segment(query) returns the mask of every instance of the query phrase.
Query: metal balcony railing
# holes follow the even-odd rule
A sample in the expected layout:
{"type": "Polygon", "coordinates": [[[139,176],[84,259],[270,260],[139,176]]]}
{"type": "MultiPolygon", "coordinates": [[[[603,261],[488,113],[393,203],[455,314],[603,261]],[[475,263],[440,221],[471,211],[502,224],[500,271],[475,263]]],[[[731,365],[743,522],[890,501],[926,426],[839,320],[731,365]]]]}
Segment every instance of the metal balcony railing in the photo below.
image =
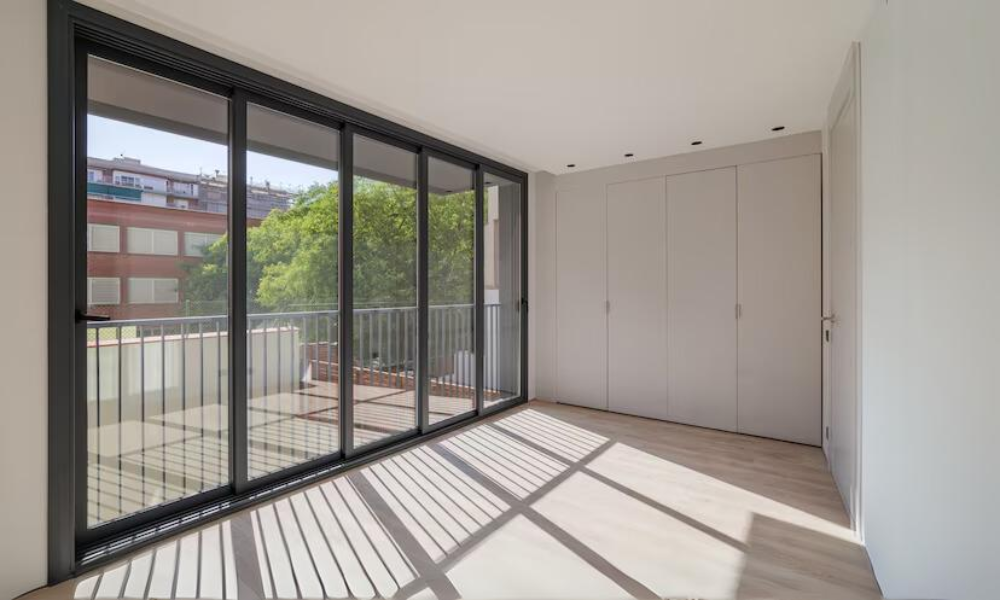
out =
{"type": "MultiPolygon", "coordinates": [[[[228,319],[224,316],[185,317],[97,322],[88,323],[87,364],[89,523],[93,525],[228,484],[228,319]]],[[[339,315],[336,309],[248,315],[247,360],[249,477],[254,478],[336,452],[339,448],[339,315]]],[[[357,446],[415,427],[416,307],[355,309],[352,377],[355,405],[353,428],[357,446]]],[[[428,334],[429,415],[432,423],[474,410],[474,317],[472,304],[430,306],[428,334]]],[[[488,404],[518,395],[518,345],[508,346],[517,336],[517,306],[497,304],[485,306],[484,397],[488,404]]]]}

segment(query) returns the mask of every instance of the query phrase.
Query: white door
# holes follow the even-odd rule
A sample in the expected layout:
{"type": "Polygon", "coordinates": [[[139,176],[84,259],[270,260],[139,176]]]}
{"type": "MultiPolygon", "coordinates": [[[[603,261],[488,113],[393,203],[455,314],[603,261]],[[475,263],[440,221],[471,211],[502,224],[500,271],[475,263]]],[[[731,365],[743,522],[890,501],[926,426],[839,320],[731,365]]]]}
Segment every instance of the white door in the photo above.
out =
{"type": "Polygon", "coordinates": [[[735,432],[737,424],[737,366],[736,281],[737,277],[736,168],[726,168],[667,177],[667,251],[668,411],[667,418],[672,421],[735,432]]]}
{"type": "Polygon", "coordinates": [[[814,445],[821,444],[821,217],[820,154],[738,166],[738,300],[741,312],[738,324],[738,432],[814,445]]]}
{"type": "Polygon", "coordinates": [[[593,408],[607,409],[607,354],[605,189],[602,185],[593,187],[558,191],[556,198],[556,271],[557,401],[593,408]]]}
{"type": "Polygon", "coordinates": [[[609,185],[607,189],[607,285],[609,305],[608,324],[608,406],[611,411],[654,418],[665,419],[667,414],[666,307],[666,205],[664,177],[609,185]]]}
{"type": "Polygon", "coordinates": [[[856,47],[852,53],[834,98],[829,140],[830,186],[830,238],[828,250],[830,254],[830,310],[832,319],[828,322],[830,354],[830,396],[831,400],[830,447],[831,461],[834,477],[849,513],[855,519],[858,494],[857,483],[858,408],[857,403],[858,320],[857,221],[858,108],[856,90],[856,47]]]}

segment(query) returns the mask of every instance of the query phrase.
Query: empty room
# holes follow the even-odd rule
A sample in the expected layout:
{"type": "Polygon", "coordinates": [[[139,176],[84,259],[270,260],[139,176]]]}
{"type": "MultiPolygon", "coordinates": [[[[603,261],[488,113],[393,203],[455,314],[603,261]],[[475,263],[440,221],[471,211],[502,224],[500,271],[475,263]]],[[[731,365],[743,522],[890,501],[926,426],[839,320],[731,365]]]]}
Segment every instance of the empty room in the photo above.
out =
{"type": "Polygon", "coordinates": [[[0,600],[997,600],[1000,596],[1000,379],[1000,190],[994,180],[1000,160],[1000,2],[980,0],[0,0],[0,157],[8,207],[0,224],[0,311],[7,316],[0,353],[0,600]]]}

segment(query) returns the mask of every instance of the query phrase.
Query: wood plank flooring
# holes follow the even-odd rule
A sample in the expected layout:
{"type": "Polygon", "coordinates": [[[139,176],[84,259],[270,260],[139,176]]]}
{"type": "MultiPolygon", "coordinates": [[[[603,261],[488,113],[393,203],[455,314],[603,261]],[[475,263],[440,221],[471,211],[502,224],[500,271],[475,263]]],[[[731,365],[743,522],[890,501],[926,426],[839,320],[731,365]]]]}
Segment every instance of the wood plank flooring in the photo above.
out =
{"type": "Polygon", "coordinates": [[[548,403],[534,402],[476,425],[185,533],[69,582],[29,594],[23,600],[169,599],[386,598],[441,599],[556,599],[699,598],[847,600],[881,598],[864,549],[856,542],[820,449],[548,403]]]}

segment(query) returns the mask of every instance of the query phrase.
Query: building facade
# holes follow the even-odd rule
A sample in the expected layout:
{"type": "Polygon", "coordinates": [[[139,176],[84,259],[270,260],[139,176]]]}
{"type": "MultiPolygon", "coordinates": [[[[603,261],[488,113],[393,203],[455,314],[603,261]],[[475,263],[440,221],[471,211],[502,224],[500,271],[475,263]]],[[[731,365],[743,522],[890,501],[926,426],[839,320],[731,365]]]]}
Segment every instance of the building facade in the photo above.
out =
{"type": "MultiPolygon", "coordinates": [[[[121,157],[112,159],[88,158],[87,181],[88,222],[87,231],[88,308],[90,312],[116,319],[147,319],[211,313],[226,314],[225,306],[194,306],[184,297],[183,284],[189,268],[202,260],[206,248],[224,236],[228,227],[228,181],[225,174],[188,174],[145,165],[139,159],[121,157]]],[[[256,225],[273,210],[286,210],[291,207],[295,192],[252,184],[248,187],[247,210],[248,227],[256,225]]]]}

